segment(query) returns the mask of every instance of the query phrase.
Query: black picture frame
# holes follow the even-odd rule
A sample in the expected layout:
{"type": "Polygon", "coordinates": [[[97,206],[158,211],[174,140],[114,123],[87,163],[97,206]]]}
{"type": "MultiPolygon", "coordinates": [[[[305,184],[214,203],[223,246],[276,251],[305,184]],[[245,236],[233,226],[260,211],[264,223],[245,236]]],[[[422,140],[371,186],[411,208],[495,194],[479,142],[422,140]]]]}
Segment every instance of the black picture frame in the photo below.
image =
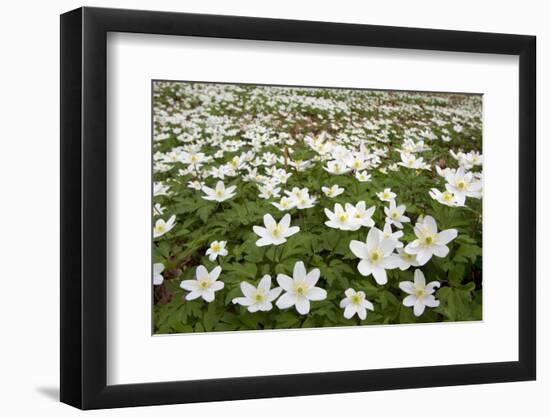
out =
{"type": "Polygon", "coordinates": [[[536,146],[535,140],[536,74],[536,38],[531,36],[273,19],[95,8],[84,7],[61,15],[61,348],[61,401],[79,408],[88,409],[320,394],[532,380],[536,378],[536,146]],[[106,40],[108,32],[121,32],[277,41],[514,55],[519,56],[519,294],[519,361],[506,362],[267,376],[120,385],[107,386],[107,287],[106,283],[107,211],[107,183],[106,40]]]}

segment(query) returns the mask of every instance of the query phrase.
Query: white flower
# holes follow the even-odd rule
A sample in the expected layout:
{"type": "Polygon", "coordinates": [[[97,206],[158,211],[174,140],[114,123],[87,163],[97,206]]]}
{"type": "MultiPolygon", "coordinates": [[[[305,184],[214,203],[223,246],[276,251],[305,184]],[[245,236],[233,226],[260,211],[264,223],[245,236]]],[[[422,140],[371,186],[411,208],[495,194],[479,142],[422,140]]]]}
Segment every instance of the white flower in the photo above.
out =
{"type": "Polygon", "coordinates": [[[360,201],[354,206],[349,203],[345,203],[346,211],[352,217],[353,221],[357,223],[357,227],[351,230],[358,230],[361,226],[366,227],[371,227],[375,225],[374,221],[372,220],[372,216],[376,208],[377,207],[373,206],[366,210],[366,201],[360,201]]]}
{"type": "Polygon", "coordinates": [[[391,240],[382,240],[381,237],[382,232],[373,226],[370,230],[367,236],[366,243],[356,240],[352,240],[349,247],[353,254],[361,260],[358,265],[358,270],[364,277],[372,274],[374,278],[379,285],[383,285],[387,283],[387,278],[386,269],[393,269],[399,266],[400,262],[399,258],[393,253],[395,246],[395,242],[391,240]]]}
{"type": "Polygon", "coordinates": [[[153,235],[155,239],[156,238],[160,237],[168,232],[174,227],[175,223],[176,216],[172,215],[166,222],[162,219],[158,219],[155,224],[153,231],[153,235]]]}
{"type": "Polygon", "coordinates": [[[396,196],[396,194],[391,191],[391,188],[386,188],[381,192],[376,193],[377,197],[382,201],[384,201],[388,202],[392,200],[395,200],[396,196]]]}
{"type": "Polygon", "coordinates": [[[270,184],[268,184],[264,186],[258,186],[258,190],[261,192],[257,196],[264,199],[269,199],[275,197],[279,197],[281,189],[270,184]]]}
{"type": "Polygon", "coordinates": [[[344,188],[340,187],[336,184],[330,187],[323,186],[322,188],[321,188],[323,192],[327,197],[332,198],[342,194],[344,192],[344,188]]]}
{"type": "Polygon", "coordinates": [[[343,230],[358,230],[362,225],[353,217],[353,213],[344,209],[340,203],[336,203],[334,207],[334,211],[331,211],[325,207],[324,211],[326,215],[329,220],[325,222],[325,225],[332,228],[343,230]]]}
{"type": "Polygon", "coordinates": [[[197,180],[193,180],[195,181],[189,181],[187,184],[189,188],[197,190],[201,190],[204,185],[204,183],[197,180]]]}
{"type": "Polygon", "coordinates": [[[481,198],[482,182],[476,179],[471,172],[466,173],[461,165],[456,171],[451,170],[447,171],[445,178],[448,184],[446,184],[446,189],[454,194],[459,205],[463,205],[465,201],[466,197],[481,198]]]}
{"type": "Polygon", "coordinates": [[[238,297],[233,299],[232,302],[246,307],[249,312],[253,313],[259,311],[270,311],[272,308],[272,302],[282,293],[282,288],[278,287],[271,289],[271,278],[269,275],[265,275],[260,281],[257,287],[256,287],[245,281],[241,282],[240,287],[244,297],[238,297]]]}
{"type": "Polygon", "coordinates": [[[253,231],[261,238],[255,242],[258,247],[270,245],[279,245],[286,242],[286,238],[291,236],[300,231],[300,227],[296,226],[289,227],[291,222],[291,218],[290,214],[285,214],[278,224],[270,214],[265,214],[263,218],[265,227],[257,226],[253,226],[253,231]]]}
{"type": "Polygon", "coordinates": [[[385,218],[386,223],[392,224],[401,229],[403,228],[403,223],[410,222],[410,218],[403,215],[406,209],[405,205],[396,206],[395,200],[389,200],[389,207],[384,207],[384,212],[386,215],[386,220],[385,218]]]}
{"type": "Polygon", "coordinates": [[[372,303],[365,298],[365,293],[361,291],[356,292],[353,288],[348,288],[345,292],[345,298],[341,300],[340,305],[341,308],[344,308],[344,317],[348,319],[352,318],[356,313],[361,320],[365,320],[367,316],[367,309],[373,311],[374,307],[372,303]]]}
{"type": "Polygon", "coordinates": [[[213,201],[221,202],[229,199],[235,196],[234,192],[237,186],[230,186],[227,189],[222,181],[218,181],[215,189],[205,186],[202,187],[202,191],[207,195],[202,197],[203,199],[213,201]]]}
{"type": "Polygon", "coordinates": [[[315,286],[320,276],[320,270],[316,268],[307,273],[306,269],[302,260],[295,263],[293,274],[293,279],[284,274],[278,274],[277,281],[280,286],[285,292],[277,301],[276,305],[280,309],[284,309],[295,306],[298,313],[304,315],[309,313],[310,309],[310,301],[319,301],[324,299],[328,296],[326,290],[315,286]]]}
{"type": "Polygon", "coordinates": [[[335,160],[333,160],[327,162],[327,167],[324,167],[325,170],[330,173],[335,175],[339,175],[344,174],[350,171],[350,168],[345,165],[345,164],[335,160]]]}
{"type": "Polygon", "coordinates": [[[452,192],[448,191],[441,192],[438,189],[432,188],[429,192],[430,197],[435,200],[442,204],[452,207],[463,206],[463,204],[459,204],[455,196],[452,192]]]}
{"type": "Polygon", "coordinates": [[[154,196],[167,195],[169,194],[169,186],[167,186],[160,182],[155,182],[154,185],[153,194],[154,196]]]}
{"type": "Polygon", "coordinates": [[[305,209],[313,207],[316,201],[316,197],[310,197],[308,193],[306,195],[299,198],[295,199],[294,203],[296,208],[299,209],[305,209]]]}
{"type": "Polygon", "coordinates": [[[371,175],[366,171],[358,171],[354,173],[356,179],[360,182],[367,182],[371,180],[371,175]]]}
{"type": "Polygon", "coordinates": [[[160,285],[163,283],[164,279],[162,273],[164,269],[164,265],[161,263],[156,263],[154,264],[153,265],[153,284],[156,285],[160,285]]]}
{"type": "Polygon", "coordinates": [[[222,269],[220,266],[216,266],[209,274],[208,270],[203,265],[199,265],[196,270],[196,279],[182,281],[180,287],[191,292],[184,298],[187,300],[192,300],[201,297],[206,301],[209,302],[213,301],[215,297],[215,292],[221,290],[224,286],[224,282],[217,281],[222,269]]]}
{"type": "Polygon", "coordinates": [[[383,231],[381,233],[381,239],[384,240],[392,240],[395,246],[395,248],[403,248],[403,244],[399,239],[404,235],[403,231],[399,230],[400,231],[393,232],[390,223],[385,223],[383,231]]]}
{"type": "Polygon", "coordinates": [[[225,241],[213,241],[210,245],[206,252],[206,255],[208,255],[211,262],[215,261],[218,256],[222,257],[227,255],[228,253],[226,246],[227,242],[225,241]]]}
{"type": "Polygon", "coordinates": [[[404,248],[398,248],[397,250],[400,260],[399,269],[403,271],[408,269],[412,266],[418,267],[419,265],[416,259],[416,255],[410,254],[407,253],[404,248]]]}
{"type": "Polygon", "coordinates": [[[403,299],[403,305],[407,307],[413,307],[414,316],[418,317],[422,315],[426,306],[431,307],[438,307],[440,303],[433,294],[436,288],[440,288],[440,283],[437,281],[433,281],[427,284],[426,283],[424,274],[420,269],[416,269],[414,275],[414,283],[410,281],[404,281],[399,283],[400,289],[409,295],[403,299]]]}
{"type": "Polygon", "coordinates": [[[279,203],[272,202],[271,204],[281,211],[284,211],[289,210],[295,207],[295,200],[288,197],[282,197],[279,203]]]}
{"type": "Polygon", "coordinates": [[[456,229],[448,229],[438,233],[437,225],[435,219],[430,216],[425,216],[422,221],[415,224],[414,231],[417,239],[407,245],[405,251],[410,254],[416,254],[419,265],[424,265],[430,260],[433,255],[440,257],[445,257],[449,253],[449,249],[446,245],[451,241],[456,238],[458,233],[456,229]]]}

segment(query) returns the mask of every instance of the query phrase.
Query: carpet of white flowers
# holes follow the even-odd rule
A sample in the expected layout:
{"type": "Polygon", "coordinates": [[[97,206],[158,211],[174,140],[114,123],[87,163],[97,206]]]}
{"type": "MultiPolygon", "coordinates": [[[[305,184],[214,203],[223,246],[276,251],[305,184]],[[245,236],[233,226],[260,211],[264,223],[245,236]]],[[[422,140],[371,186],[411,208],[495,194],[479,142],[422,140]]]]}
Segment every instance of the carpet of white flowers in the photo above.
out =
{"type": "Polygon", "coordinates": [[[482,308],[482,124],[481,96],[476,95],[170,82],[153,82],[153,149],[154,153],[153,242],[154,333],[173,333],[480,320],[482,308]]]}

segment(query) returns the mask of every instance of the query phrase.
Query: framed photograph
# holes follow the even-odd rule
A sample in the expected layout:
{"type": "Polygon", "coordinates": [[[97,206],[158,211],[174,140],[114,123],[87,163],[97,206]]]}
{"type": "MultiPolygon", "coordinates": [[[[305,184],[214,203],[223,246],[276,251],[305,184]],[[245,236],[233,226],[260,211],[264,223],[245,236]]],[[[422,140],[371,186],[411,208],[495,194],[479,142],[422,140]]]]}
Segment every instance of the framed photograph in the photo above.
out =
{"type": "Polygon", "coordinates": [[[535,258],[536,254],[535,37],[530,36],[225,16],[92,8],[83,8],[61,15],[61,401],[85,409],[533,380],[536,375],[535,258]]]}

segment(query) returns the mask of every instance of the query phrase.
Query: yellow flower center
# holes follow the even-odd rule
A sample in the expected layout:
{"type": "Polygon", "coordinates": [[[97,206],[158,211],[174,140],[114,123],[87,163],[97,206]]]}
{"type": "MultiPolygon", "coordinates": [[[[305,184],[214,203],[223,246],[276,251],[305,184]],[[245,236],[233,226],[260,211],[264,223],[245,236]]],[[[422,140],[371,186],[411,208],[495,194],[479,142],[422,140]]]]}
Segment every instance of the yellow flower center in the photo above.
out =
{"type": "Polygon", "coordinates": [[[300,296],[304,295],[306,292],[307,288],[305,283],[300,282],[300,283],[295,284],[295,292],[300,296]]]}
{"type": "Polygon", "coordinates": [[[191,156],[191,162],[193,162],[193,163],[197,162],[198,159],[196,155],[192,155],[194,156],[191,156]]]}
{"type": "Polygon", "coordinates": [[[256,302],[261,302],[263,301],[265,297],[263,293],[259,292],[255,292],[257,293],[253,297],[256,302]]]}
{"type": "Polygon", "coordinates": [[[417,298],[421,298],[425,296],[426,294],[426,292],[424,288],[420,288],[416,287],[413,290],[413,296],[414,294],[417,298]]]}
{"type": "Polygon", "coordinates": [[[158,233],[163,233],[166,229],[165,224],[162,223],[155,226],[155,232],[158,233]]]}
{"type": "Polygon", "coordinates": [[[391,216],[393,219],[397,219],[399,217],[399,213],[395,211],[394,210],[391,214],[391,216]]]}
{"type": "Polygon", "coordinates": [[[348,216],[347,214],[343,213],[341,213],[338,218],[341,222],[345,222],[347,220],[348,216]]]}
{"type": "Polygon", "coordinates": [[[211,282],[209,279],[205,278],[201,279],[200,279],[198,284],[199,288],[203,289],[203,290],[207,289],[211,286],[211,282]]]}
{"type": "Polygon", "coordinates": [[[383,256],[383,252],[377,249],[376,249],[372,251],[371,250],[370,257],[371,261],[375,263],[379,261],[383,256]]]}
{"type": "Polygon", "coordinates": [[[443,200],[447,202],[451,202],[453,199],[453,194],[449,192],[444,192],[442,196],[443,200]]]}
{"type": "Polygon", "coordinates": [[[433,244],[433,240],[434,240],[432,236],[426,236],[424,240],[427,245],[429,245],[433,244]]]}
{"type": "Polygon", "coordinates": [[[278,225],[271,227],[271,234],[275,237],[279,237],[281,234],[281,229],[278,225]]]}
{"type": "Polygon", "coordinates": [[[351,298],[351,303],[357,305],[358,305],[362,303],[362,298],[360,294],[354,294],[351,298]]]}
{"type": "Polygon", "coordinates": [[[222,197],[223,195],[223,191],[221,190],[216,190],[216,196],[218,197],[222,197]]]}
{"type": "Polygon", "coordinates": [[[385,199],[389,199],[390,197],[390,193],[388,192],[383,192],[383,198],[385,199]]]}
{"type": "Polygon", "coordinates": [[[462,190],[466,189],[466,183],[463,181],[459,181],[457,184],[457,188],[460,190],[462,190]]]}
{"type": "Polygon", "coordinates": [[[221,248],[221,245],[218,243],[214,243],[212,246],[213,253],[214,252],[220,252],[221,248]]]}

